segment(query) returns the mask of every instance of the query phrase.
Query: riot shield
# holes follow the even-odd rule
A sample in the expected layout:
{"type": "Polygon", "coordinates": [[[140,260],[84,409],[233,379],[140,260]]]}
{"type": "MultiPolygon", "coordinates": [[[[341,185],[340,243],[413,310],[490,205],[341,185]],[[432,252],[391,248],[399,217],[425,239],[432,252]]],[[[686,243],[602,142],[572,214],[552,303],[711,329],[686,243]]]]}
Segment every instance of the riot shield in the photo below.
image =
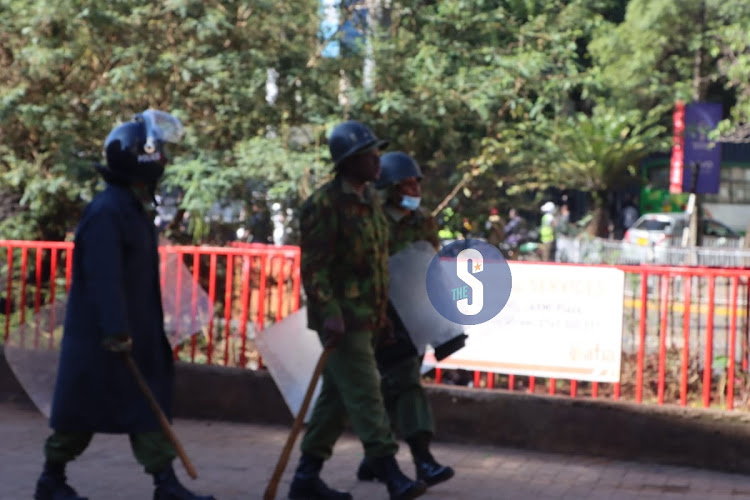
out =
{"type": "Polygon", "coordinates": [[[162,293],[162,303],[164,315],[164,329],[171,345],[175,347],[199,332],[203,332],[210,322],[213,315],[213,305],[210,301],[207,293],[194,279],[192,274],[186,264],[180,259],[176,253],[167,253],[161,261],[162,293]]]}
{"type": "Polygon", "coordinates": [[[428,345],[435,349],[436,356],[442,359],[463,347],[465,338],[464,327],[448,320],[435,309],[428,296],[426,285],[427,270],[435,254],[434,248],[427,241],[419,241],[390,257],[389,261],[390,281],[389,298],[419,354],[423,355],[428,345]]]}
{"type": "MultiPolygon", "coordinates": [[[[65,297],[42,307],[39,311],[11,331],[3,349],[7,362],[20,384],[33,402],[44,415],[49,418],[59,360],[59,348],[62,337],[67,301],[65,297]]],[[[193,335],[205,331],[213,314],[213,306],[210,302],[207,293],[193,281],[191,273],[184,263],[179,264],[176,255],[168,255],[162,262],[163,285],[162,290],[162,301],[165,312],[164,328],[171,345],[174,347],[193,335]]]]}
{"type": "MultiPolygon", "coordinates": [[[[317,362],[323,350],[317,333],[307,328],[307,309],[304,307],[260,332],[256,338],[256,346],[292,414],[296,416],[299,411],[317,362]]],[[[315,391],[305,419],[308,421],[321,388],[320,380],[315,391]]]]}

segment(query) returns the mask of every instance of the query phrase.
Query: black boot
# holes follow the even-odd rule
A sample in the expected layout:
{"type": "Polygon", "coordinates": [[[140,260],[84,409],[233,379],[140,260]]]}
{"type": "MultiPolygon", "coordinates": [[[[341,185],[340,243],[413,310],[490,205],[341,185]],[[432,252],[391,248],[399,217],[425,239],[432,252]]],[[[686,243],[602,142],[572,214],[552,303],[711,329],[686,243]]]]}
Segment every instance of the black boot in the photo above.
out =
{"type": "Polygon", "coordinates": [[[429,450],[429,446],[431,438],[431,434],[426,432],[421,432],[416,435],[406,440],[410,447],[415,465],[417,478],[430,486],[446,481],[453,477],[455,473],[451,467],[440,465],[434,458],[429,450]]]}
{"type": "Polygon", "coordinates": [[[352,495],[348,493],[335,490],[328,487],[323,481],[319,475],[323,465],[323,459],[309,454],[302,454],[291,484],[288,498],[291,500],[352,500],[352,495]]]}
{"type": "Polygon", "coordinates": [[[369,460],[365,457],[360,463],[357,472],[357,479],[361,481],[376,481],[377,479],[375,473],[370,464],[371,460],[369,460]]]}
{"type": "Polygon", "coordinates": [[[87,500],[87,498],[79,496],[73,488],[67,484],[65,473],[65,464],[53,464],[46,462],[43,471],[37,482],[34,497],[35,500],[87,500]]]}
{"type": "Polygon", "coordinates": [[[382,482],[386,484],[391,500],[408,500],[416,498],[422,495],[426,490],[426,485],[421,480],[413,481],[403,474],[398,465],[394,455],[389,456],[365,458],[358,471],[358,477],[362,479],[374,479],[382,482]]]}
{"type": "Polygon", "coordinates": [[[180,483],[171,465],[161,471],[153,475],[154,479],[154,483],[156,487],[153,496],[153,500],[215,500],[214,496],[207,496],[197,495],[191,492],[180,483]]]}

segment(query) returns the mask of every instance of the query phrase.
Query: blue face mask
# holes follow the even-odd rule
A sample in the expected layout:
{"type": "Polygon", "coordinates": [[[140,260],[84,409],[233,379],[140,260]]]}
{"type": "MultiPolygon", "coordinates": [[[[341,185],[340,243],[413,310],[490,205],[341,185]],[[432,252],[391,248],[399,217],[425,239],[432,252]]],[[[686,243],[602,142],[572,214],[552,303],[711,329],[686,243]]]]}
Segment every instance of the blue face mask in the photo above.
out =
{"type": "Polygon", "coordinates": [[[401,202],[401,207],[410,210],[416,210],[420,207],[421,197],[416,197],[404,195],[403,194],[401,202]]]}

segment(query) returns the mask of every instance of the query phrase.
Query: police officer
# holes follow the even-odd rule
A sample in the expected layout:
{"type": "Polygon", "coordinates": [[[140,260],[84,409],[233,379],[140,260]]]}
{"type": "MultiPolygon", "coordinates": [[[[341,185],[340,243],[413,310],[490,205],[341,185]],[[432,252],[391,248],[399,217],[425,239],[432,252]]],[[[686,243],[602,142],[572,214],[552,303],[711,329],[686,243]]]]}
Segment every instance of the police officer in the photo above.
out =
{"type": "MultiPolygon", "coordinates": [[[[431,409],[421,381],[421,368],[422,360],[392,305],[388,304],[388,315],[394,327],[393,340],[380,343],[376,352],[377,363],[382,375],[381,386],[385,402],[392,424],[405,439],[410,448],[418,479],[430,486],[450,479],[454,474],[454,469],[437,463],[430,451],[430,442],[434,434],[434,424],[431,409]]],[[[376,185],[386,203],[384,208],[389,225],[389,254],[395,254],[417,241],[427,241],[432,244],[436,252],[440,250],[435,219],[419,209],[421,198],[420,182],[423,176],[418,163],[410,156],[401,152],[388,152],[381,157],[381,174],[376,185]]],[[[356,474],[360,480],[374,479],[374,475],[364,460],[356,474]]]]}
{"type": "Polygon", "coordinates": [[[421,495],[426,489],[425,483],[411,480],[402,473],[394,457],[398,447],[393,437],[380,390],[373,346],[376,336],[389,334],[386,313],[388,290],[387,223],[372,183],[379,175],[379,150],[387,143],[378,139],[368,127],[356,121],[347,121],[336,126],[327,141],[335,167],[335,178],[316,191],[304,203],[300,211],[301,272],[308,303],[308,323],[310,328],[317,331],[324,345],[335,346],[327,362],[322,375],[322,387],[301,445],[302,454],[290,488],[289,499],[351,499],[351,494],[330,489],[319,477],[323,462],[331,456],[333,447],[349,421],[364,447],[365,456],[373,475],[385,483],[391,499],[411,499],[421,495]]]}
{"type": "Polygon", "coordinates": [[[72,284],[67,305],[59,366],[53,400],[50,425],[54,431],[44,445],[45,464],[35,490],[35,500],[82,500],[66,482],[65,465],[83,452],[96,432],[129,434],[131,446],[137,460],[153,478],[155,486],[154,500],[210,500],[214,497],[195,495],[180,484],[171,465],[176,453],[123,359],[123,354],[129,352],[165,413],[169,415],[173,395],[174,371],[172,352],[164,332],[159,279],[159,258],[154,224],[146,209],[153,200],[156,187],[166,165],[165,142],[177,142],[182,137],[183,127],[176,118],[164,112],[148,110],[112,130],[105,142],[106,166],[96,166],[106,182],[106,189],[97,195],[85,210],[76,232],[72,284]]]}

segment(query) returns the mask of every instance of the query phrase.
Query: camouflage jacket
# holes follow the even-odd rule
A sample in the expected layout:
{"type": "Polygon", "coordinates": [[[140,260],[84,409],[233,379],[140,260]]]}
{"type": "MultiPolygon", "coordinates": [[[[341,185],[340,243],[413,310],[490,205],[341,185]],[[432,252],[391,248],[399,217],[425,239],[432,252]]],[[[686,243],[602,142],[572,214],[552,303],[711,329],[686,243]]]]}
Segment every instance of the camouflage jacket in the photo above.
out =
{"type": "Polygon", "coordinates": [[[389,206],[385,208],[390,229],[389,242],[389,254],[392,255],[402,250],[417,241],[423,240],[431,243],[437,252],[440,247],[437,224],[433,217],[420,211],[416,211],[406,214],[392,207],[389,206]]]}
{"type": "Polygon", "coordinates": [[[363,195],[356,193],[349,184],[339,176],[313,193],[303,204],[300,212],[301,270],[303,284],[308,302],[308,328],[321,332],[324,318],[337,315],[343,317],[347,331],[378,330],[385,325],[388,293],[388,230],[385,215],[373,188],[368,185],[363,195]]]}

